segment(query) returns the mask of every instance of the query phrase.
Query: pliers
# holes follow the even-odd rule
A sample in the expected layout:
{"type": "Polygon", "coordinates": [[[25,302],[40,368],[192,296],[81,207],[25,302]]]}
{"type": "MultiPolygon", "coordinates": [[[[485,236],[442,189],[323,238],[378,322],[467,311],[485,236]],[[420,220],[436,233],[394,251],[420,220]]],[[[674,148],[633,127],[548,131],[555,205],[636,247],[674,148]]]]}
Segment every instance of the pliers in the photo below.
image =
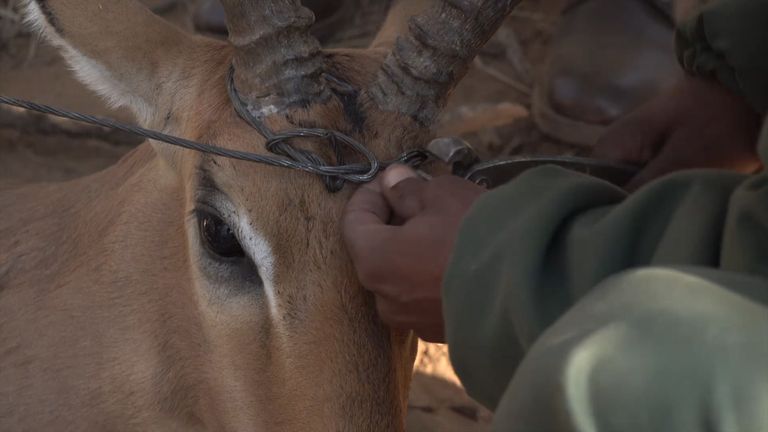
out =
{"type": "Polygon", "coordinates": [[[516,156],[499,158],[486,161],[480,161],[476,153],[469,143],[457,137],[443,137],[431,141],[427,146],[427,150],[432,158],[449,165],[453,174],[464,178],[491,189],[506,183],[527,170],[542,165],[555,165],[605,180],[618,186],[623,186],[638,173],[640,167],[634,165],[611,162],[590,158],[570,156],[516,156]]]}

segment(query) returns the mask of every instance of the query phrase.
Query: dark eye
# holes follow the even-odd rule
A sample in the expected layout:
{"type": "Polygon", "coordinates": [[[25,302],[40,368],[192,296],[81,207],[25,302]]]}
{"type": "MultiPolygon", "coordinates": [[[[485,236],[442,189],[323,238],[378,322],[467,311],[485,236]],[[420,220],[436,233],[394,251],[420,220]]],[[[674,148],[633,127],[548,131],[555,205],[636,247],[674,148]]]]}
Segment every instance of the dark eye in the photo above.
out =
{"type": "Polygon", "coordinates": [[[219,217],[210,213],[204,212],[198,212],[199,228],[202,240],[206,248],[214,254],[224,258],[231,258],[244,257],[244,252],[232,228],[219,217]]]}

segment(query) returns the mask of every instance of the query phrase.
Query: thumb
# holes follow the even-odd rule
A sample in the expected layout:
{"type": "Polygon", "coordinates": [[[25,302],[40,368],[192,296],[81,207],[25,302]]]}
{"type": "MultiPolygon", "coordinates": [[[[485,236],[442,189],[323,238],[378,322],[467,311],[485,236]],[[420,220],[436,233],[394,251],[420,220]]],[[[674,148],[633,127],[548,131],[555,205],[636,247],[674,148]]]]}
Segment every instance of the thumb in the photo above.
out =
{"type": "Polygon", "coordinates": [[[407,166],[398,164],[390,167],[384,172],[381,180],[382,184],[382,191],[384,196],[395,213],[396,219],[394,222],[411,219],[422,211],[423,207],[422,195],[427,183],[425,180],[421,179],[415,171],[407,166]]]}

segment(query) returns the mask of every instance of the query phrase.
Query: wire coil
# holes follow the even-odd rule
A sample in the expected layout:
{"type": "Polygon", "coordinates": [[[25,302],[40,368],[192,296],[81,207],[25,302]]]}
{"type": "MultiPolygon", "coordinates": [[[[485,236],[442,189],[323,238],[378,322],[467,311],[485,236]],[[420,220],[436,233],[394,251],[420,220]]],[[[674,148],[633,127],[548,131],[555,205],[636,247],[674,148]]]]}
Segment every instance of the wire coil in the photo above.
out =
{"type": "Polygon", "coordinates": [[[71,120],[121,131],[149,139],[187,149],[223,157],[302,171],[321,176],[329,192],[336,192],[342,189],[346,182],[358,184],[372,181],[383,168],[394,163],[404,163],[417,168],[429,159],[429,155],[425,150],[417,149],[406,151],[393,161],[380,161],[376,155],[355,139],[337,131],[319,128],[301,128],[275,133],[268,129],[264,123],[250,114],[234,88],[234,82],[230,71],[228,89],[235,109],[240,117],[259,132],[266,140],[266,150],[279,157],[228,149],[213,145],[194,141],[110,119],[79,113],[20,99],[0,95],[0,103],[71,120]],[[328,142],[335,154],[336,164],[330,163],[314,152],[296,147],[291,142],[296,139],[320,139],[328,142]],[[345,163],[343,155],[344,147],[352,150],[365,161],[361,163],[345,163]]]}

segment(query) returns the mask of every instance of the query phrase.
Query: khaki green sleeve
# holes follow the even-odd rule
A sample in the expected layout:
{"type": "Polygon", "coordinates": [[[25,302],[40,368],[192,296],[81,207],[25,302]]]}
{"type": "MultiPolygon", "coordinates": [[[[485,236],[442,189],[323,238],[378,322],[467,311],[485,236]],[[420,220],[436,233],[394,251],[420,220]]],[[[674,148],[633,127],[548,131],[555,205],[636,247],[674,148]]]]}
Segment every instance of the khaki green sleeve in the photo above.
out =
{"type": "Polygon", "coordinates": [[[444,311],[454,367],[470,394],[492,410],[504,392],[524,354],[541,333],[593,287],[609,275],[634,267],[652,264],[718,265],[727,206],[734,191],[745,178],[738,175],[722,172],[701,172],[675,176],[649,186],[628,199],[623,191],[605,182],[555,167],[542,167],[528,172],[509,184],[487,194],[475,205],[463,224],[451,264],[444,280],[444,311]]]}
{"type": "Polygon", "coordinates": [[[768,279],[703,267],[648,267],[620,273],[604,280],[545,331],[527,353],[494,413],[493,431],[622,432],[672,431],[679,432],[712,432],[768,431],[768,290],[768,279]]]}
{"type": "Polygon", "coordinates": [[[534,344],[541,333],[605,278],[628,269],[646,266],[700,266],[768,277],[768,174],[746,176],[725,171],[705,170],[684,172],[658,180],[630,196],[618,188],[599,180],[554,167],[540,167],[481,197],[464,221],[451,263],[444,279],[444,308],[447,336],[455,369],[471,395],[490,408],[495,408],[527,350],[534,344]]]}
{"type": "Polygon", "coordinates": [[[749,101],[759,113],[765,114],[768,110],[768,49],[768,0],[720,0],[709,4],[696,16],[678,28],[676,40],[678,57],[684,69],[691,74],[715,78],[749,101]]]}

